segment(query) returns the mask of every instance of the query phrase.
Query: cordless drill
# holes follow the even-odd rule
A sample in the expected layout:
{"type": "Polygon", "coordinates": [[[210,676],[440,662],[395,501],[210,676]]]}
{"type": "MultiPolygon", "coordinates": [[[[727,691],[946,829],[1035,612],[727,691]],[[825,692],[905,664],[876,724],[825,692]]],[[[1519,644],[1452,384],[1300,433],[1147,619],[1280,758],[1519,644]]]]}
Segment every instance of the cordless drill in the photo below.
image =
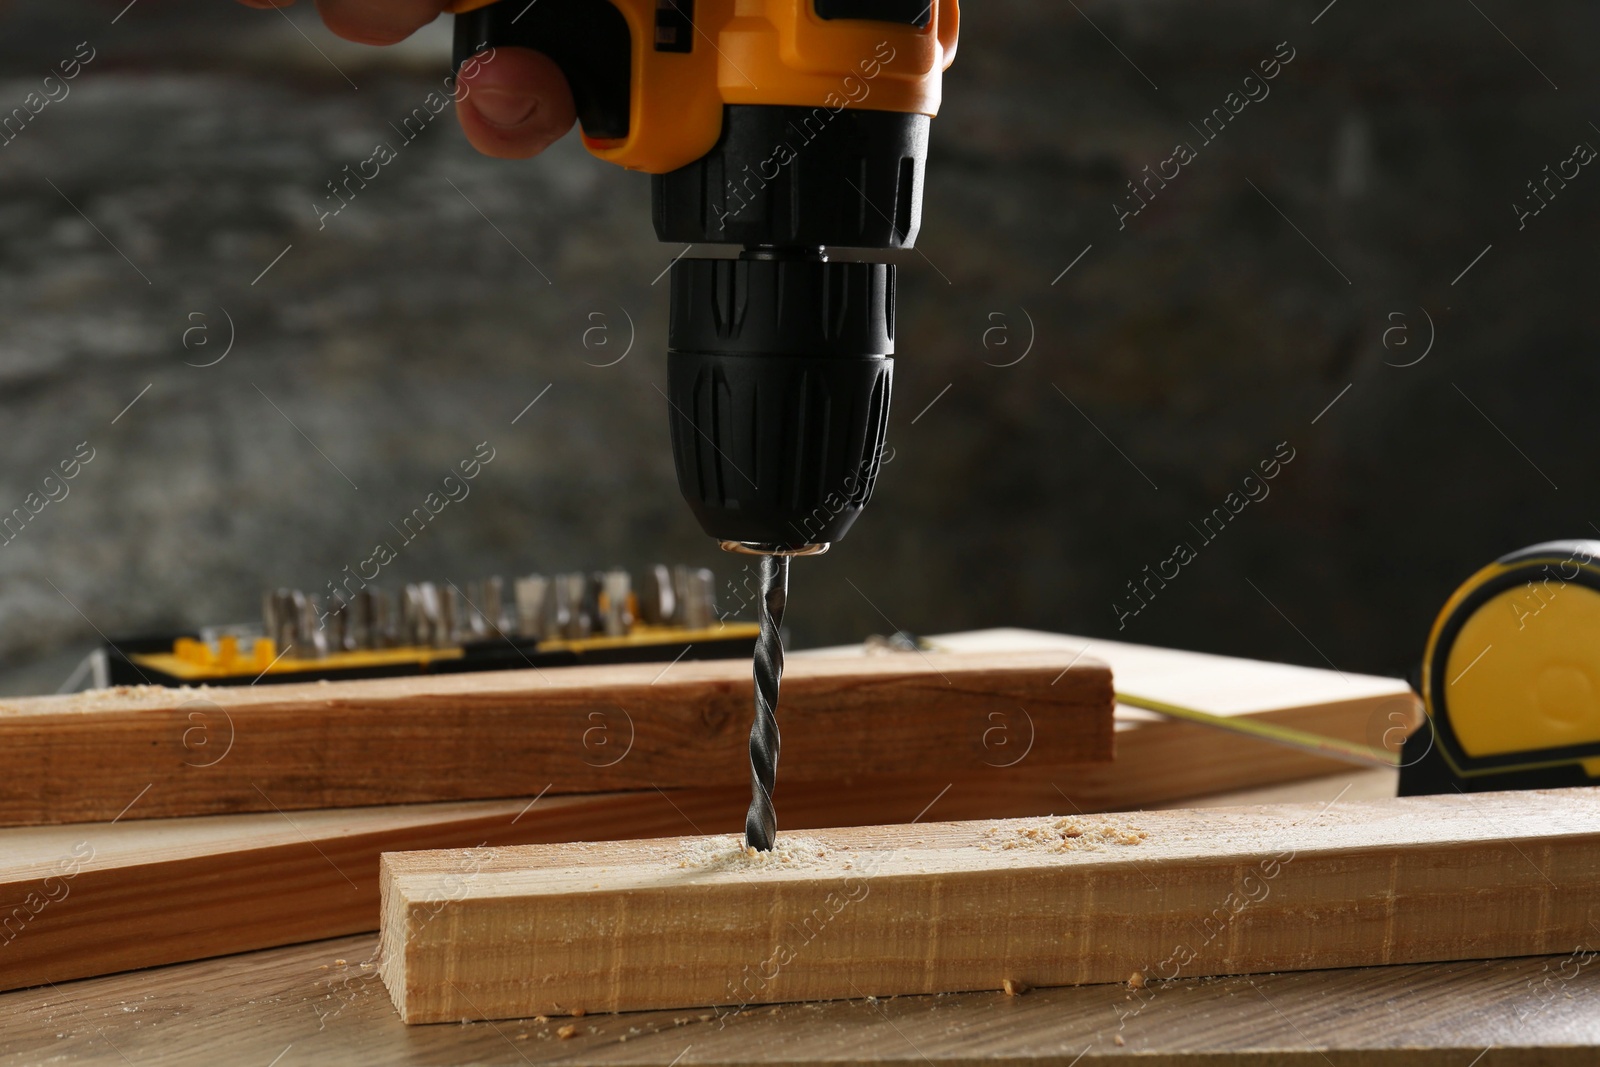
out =
{"type": "Polygon", "coordinates": [[[599,158],[652,174],[653,223],[660,241],[740,246],[737,258],[679,258],[671,268],[667,395],[672,446],[680,490],[706,532],[729,550],[761,555],[761,633],[756,652],[756,720],[751,739],[753,798],[745,836],[753,847],[771,848],[774,830],[771,796],[779,745],[774,711],[782,668],[781,624],[790,556],[821,553],[846,533],[870,498],[880,467],[891,393],[895,323],[895,268],[870,253],[912,246],[919,229],[929,122],[940,104],[942,72],[954,56],[959,23],[955,0],[459,0],[455,28],[455,65],[490,47],[523,46],[545,53],[569,81],[585,146],[599,158]],[[830,259],[830,249],[858,249],[849,260],[830,259]]]}

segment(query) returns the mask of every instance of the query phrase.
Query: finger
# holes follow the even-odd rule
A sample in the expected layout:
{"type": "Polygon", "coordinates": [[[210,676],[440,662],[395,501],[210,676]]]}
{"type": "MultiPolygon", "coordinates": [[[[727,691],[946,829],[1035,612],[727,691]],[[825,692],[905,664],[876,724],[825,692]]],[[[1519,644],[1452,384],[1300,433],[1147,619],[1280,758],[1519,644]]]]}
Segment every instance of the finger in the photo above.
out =
{"type": "Polygon", "coordinates": [[[446,6],[445,0],[315,0],[327,28],[340,37],[359,43],[374,45],[394,44],[435,19],[446,6]]]}
{"type": "Polygon", "coordinates": [[[570,131],[576,119],[572,92],[560,68],[544,54],[520,47],[504,47],[485,51],[462,65],[458,79],[457,116],[469,142],[481,153],[498,158],[525,158],[535,155],[570,131]]]}

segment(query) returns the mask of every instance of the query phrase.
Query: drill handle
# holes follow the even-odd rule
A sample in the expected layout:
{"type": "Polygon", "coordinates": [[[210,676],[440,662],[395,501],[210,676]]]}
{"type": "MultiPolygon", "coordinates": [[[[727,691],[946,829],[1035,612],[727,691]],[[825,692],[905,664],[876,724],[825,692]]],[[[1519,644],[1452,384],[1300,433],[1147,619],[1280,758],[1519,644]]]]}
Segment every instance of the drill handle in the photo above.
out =
{"type": "Polygon", "coordinates": [[[539,50],[555,62],[570,83],[585,146],[597,157],[630,169],[663,176],[704,158],[720,142],[725,107],[752,105],[803,109],[810,117],[796,113],[797,125],[813,131],[844,109],[933,116],[939,107],[942,71],[955,51],[958,19],[957,0],[767,0],[760,16],[739,13],[752,5],[736,0],[454,0],[456,69],[487,49],[516,45],[539,50]]]}
{"type": "Polygon", "coordinates": [[[467,60],[490,49],[511,46],[531,48],[548,56],[562,71],[571,87],[577,115],[587,140],[624,140],[629,134],[631,60],[629,27],[623,15],[609,0],[503,0],[469,8],[473,0],[455,6],[453,66],[457,73],[467,60]]]}

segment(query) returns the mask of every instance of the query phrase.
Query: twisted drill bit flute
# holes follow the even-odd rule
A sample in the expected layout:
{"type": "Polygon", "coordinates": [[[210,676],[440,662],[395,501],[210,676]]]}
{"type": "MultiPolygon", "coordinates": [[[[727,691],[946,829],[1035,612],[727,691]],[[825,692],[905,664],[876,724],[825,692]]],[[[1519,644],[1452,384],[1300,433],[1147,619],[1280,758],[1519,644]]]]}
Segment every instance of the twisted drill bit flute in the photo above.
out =
{"type": "Polygon", "coordinates": [[[752,800],[747,815],[745,834],[747,847],[767,851],[773,848],[776,830],[776,819],[772,796],[781,743],[775,714],[784,662],[781,627],[786,604],[789,564],[788,556],[765,554],[760,557],[761,598],[758,607],[760,631],[754,653],[754,716],[749,745],[752,779],[752,800]]]}

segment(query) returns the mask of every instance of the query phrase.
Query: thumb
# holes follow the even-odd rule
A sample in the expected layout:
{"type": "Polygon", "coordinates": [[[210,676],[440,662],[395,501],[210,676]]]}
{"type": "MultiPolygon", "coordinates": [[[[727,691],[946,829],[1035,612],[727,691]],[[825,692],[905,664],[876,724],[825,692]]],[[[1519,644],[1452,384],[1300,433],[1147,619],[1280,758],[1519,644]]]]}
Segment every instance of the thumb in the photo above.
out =
{"type": "Polygon", "coordinates": [[[458,120],[469,142],[482,154],[499,158],[526,158],[535,155],[566,134],[575,123],[575,109],[571,90],[560,68],[544,54],[521,47],[502,47],[484,51],[462,64],[458,75],[456,105],[458,120]]]}

